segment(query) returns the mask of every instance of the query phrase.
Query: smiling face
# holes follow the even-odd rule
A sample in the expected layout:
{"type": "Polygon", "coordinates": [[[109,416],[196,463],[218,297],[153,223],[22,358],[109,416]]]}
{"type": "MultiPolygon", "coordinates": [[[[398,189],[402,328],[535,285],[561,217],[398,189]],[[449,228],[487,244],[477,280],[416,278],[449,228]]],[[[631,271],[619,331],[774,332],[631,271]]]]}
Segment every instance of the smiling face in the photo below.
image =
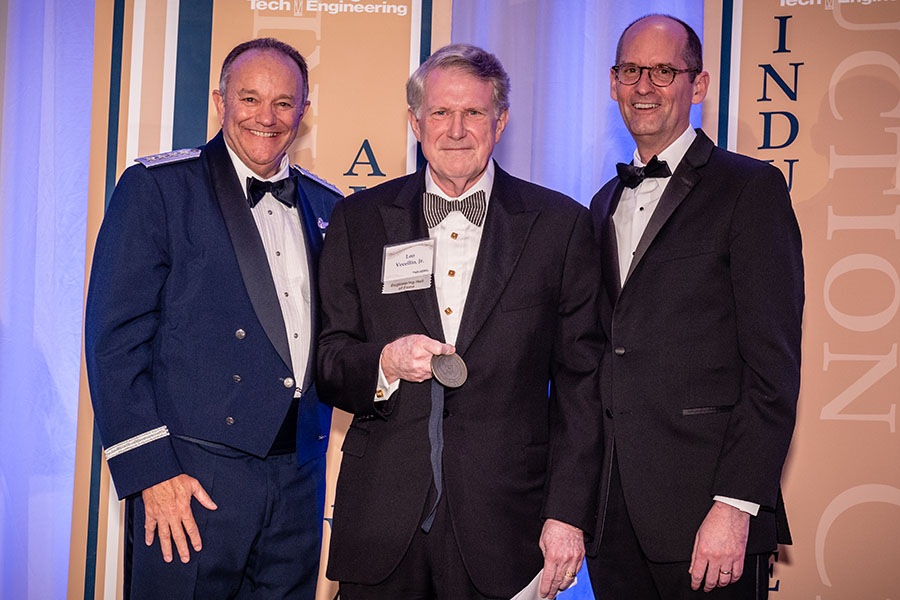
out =
{"type": "Polygon", "coordinates": [[[302,103],[302,75],[297,64],[287,56],[277,51],[252,49],[238,56],[232,64],[224,96],[220,90],[214,90],[213,96],[219,120],[226,142],[244,164],[260,177],[269,178],[277,172],[283,157],[294,140],[308,103],[302,103]]]}
{"type": "MultiPolygon", "coordinates": [[[[644,71],[636,85],[625,85],[617,82],[614,71],[610,71],[611,97],[617,101],[625,124],[635,140],[641,159],[646,163],[652,156],[660,153],[679,137],[688,128],[691,105],[700,103],[705,98],[709,82],[709,76],[707,72],[698,73],[692,83],[689,73],[679,73],[671,85],[659,88],[650,82],[649,73],[644,71]]],[[[621,54],[617,60],[618,64],[633,63],[639,66],[652,66],[664,64],[680,69],[689,68],[682,55],[687,39],[687,33],[679,23],[665,17],[653,16],[637,22],[624,35],[621,54]]]]}
{"type": "Polygon", "coordinates": [[[435,182],[449,197],[458,197],[475,184],[485,170],[495,145],[499,141],[508,119],[508,110],[496,115],[492,83],[455,68],[433,70],[425,80],[423,101],[418,116],[410,110],[409,121],[413,131],[419,141],[435,182]]]}

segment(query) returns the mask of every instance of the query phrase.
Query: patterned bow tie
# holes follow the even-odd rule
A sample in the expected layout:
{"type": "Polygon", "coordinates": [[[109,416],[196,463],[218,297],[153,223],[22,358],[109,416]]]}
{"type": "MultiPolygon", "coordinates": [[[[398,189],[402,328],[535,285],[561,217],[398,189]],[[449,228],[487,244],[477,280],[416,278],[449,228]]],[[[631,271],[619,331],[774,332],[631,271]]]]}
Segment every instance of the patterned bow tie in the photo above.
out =
{"type": "Polygon", "coordinates": [[[450,212],[456,210],[462,212],[465,217],[476,226],[482,226],[486,212],[486,204],[485,193],[482,189],[464,198],[456,201],[451,201],[437,194],[426,192],[424,196],[423,209],[426,222],[429,229],[436,227],[450,212]]]}
{"type": "Polygon", "coordinates": [[[272,194],[275,199],[289,207],[294,207],[297,193],[296,184],[296,180],[294,176],[289,177],[276,181],[262,181],[252,177],[247,177],[247,185],[248,201],[251,208],[257,204],[267,192],[272,194]]]}
{"type": "Polygon", "coordinates": [[[636,188],[645,178],[660,178],[672,176],[666,161],[659,161],[655,154],[645,167],[636,167],[630,164],[620,163],[616,164],[617,173],[619,178],[626,187],[631,188],[636,188]]]}

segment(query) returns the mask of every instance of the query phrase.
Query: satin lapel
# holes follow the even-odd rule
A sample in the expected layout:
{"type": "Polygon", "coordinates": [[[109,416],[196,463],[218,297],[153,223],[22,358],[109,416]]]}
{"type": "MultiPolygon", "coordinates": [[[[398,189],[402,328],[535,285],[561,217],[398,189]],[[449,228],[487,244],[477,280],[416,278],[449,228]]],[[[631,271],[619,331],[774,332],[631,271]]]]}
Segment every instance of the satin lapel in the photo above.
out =
{"type": "MultiPolygon", "coordinates": [[[[409,178],[407,182],[393,202],[379,206],[388,244],[397,244],[429,237],[422,208],[422,198],[425,188],[425,173],[423,168],[409,178]]],[[[443,341],[444,337],[433,281],[429,288],[400,293],[409,300],[422,323],[428,335],[434,339],[443,341]]]]}
{"type": "Polygon", "coordinates": [[[272,344],[288,368],[292,368],[288,342],[282,312],[264,248],[259,233],[220,132],[207,145],[204,152],[206,156],[212,183],[237,259],[243,281],[258,319],[272,344]]]}
{"type": "Polygon", "coordinates": [[[527,210],[526,205],[518,194],[512,177],[495,165],[495,177],[481,241],[459,331],[456,346],[457,353],[463,355],[495,307],[516,266],[534,222],[539,214],[539,210],[527,210]]]}
{"type": "Polygon", "coordinates": [[[624,186],[618,181],[613,188],[610,195],[605,201],[601,222],[601,257],[602,279],[611,303],[615,303],[621,291],[621,278],[619,266],[617,238],[614,223],[612,217],[616,209],[624,186]]]}
{"type": "Polygon", "coordinates": [[[297,206],[301,222],[301,231],[305,242],[308,267],[308,275],[310,290],[310,318],[311,323],[309,357],[302,385],[302,391],[306,392],[314,380],[314,367],[316,363],[316,356],[317,340],[319,331],[318,298],[318,260],[323,244],[322,235],[318,227],[317,217],[312,210],[310,202],[302,186],[303,176],[298,176],[297,193],[298,191],[297,206]]]}
{"type": "Polygon", "coordinates": [[[713,147],[712,143],[702,131],[698,130],[697,136],[673,174],[638,244],[629,270],[625,280],[625,284],[646,253],[649,247],[662,228],[680,204],[700,180],[702,175],[696,169],[706,163],[713,147]]]}

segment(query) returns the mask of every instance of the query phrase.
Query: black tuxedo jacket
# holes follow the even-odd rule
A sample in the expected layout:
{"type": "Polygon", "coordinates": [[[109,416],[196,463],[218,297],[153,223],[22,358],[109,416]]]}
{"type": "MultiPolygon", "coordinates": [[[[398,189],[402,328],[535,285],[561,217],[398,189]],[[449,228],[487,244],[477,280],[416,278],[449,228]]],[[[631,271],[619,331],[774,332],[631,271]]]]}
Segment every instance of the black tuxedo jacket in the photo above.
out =
{"type": "Polygon", "coordinates": [[[794,425],[800,374],[801,317],[804,298],[800,234],[783,176],[776,167],[716,148],[704,133],[699,133],[673,174],[638,245],[624,285],[620,286],[616,237],[612,217],[624,187],[615,177],[594,196],[591,206],[602,262],[604,286],[600,318],[610,342],[602,358],[601,393],[605,412],[606,450],[594,551],[601,541],[613,446],[616,453],[626,505],[642,549],[652,561],[690,561],[695,534],[717,495],[755,502],[763,508],[751,521],[748,553],[769,551],[776,546],[776,512],[779,519],[778,541],[789,541],[780,495],[780,477],[794,425]]]}
{"type": "MultiPolygon", "coordinates": [[[[601,445],[601,416],[597,390],[602,339],[596,310],[599,291],[598,261],[587,210],[565,196],[512,177],[497,167],[480,247],[455,349],[468,365],[468,381],[460,388],[446,391],[443,452],[444,496],[462,557],[472,581],[483,594],[507,598],[520,590],[541,568],[543,559],[538,543],[544,518],[554,518],[593,531],[601,445]]],[[[383,407],[373,405],[380,353],[386,344],[403,335],[420,333],[443,341],[442,326],[434,288],[387,295],[381,293],[382,252],[385,245],[429,237],[422,211],[425,169],[351,196],[335,206],[322,255],[320,278],[323,324],[319,350],[319,392],[323,401],[355,414],[343,445],[343,459],[337,487],[328,573],[330,579],[365,584],[379,583],[396,568],[421,523],[432,478],[428,429],[431,382],[415,383],[404,381],[383,407]]]]}
{"type": "MultiPolygon", "coordinates": [[[[136,164],[125,171],[117,184],[98,235],[86,307],[85,348],[91,395],[100,436],[109,456],[109,465],[119,497],[129,496],[182,472],[169,435],[181,435],[223,444],[257,456],[266,456],[285,417],[297,385],[302,386],[297,437],[299,462],[304,463],[325,453],[332,409],[318,402],[314,382],[314,352],[306,373],[293,373],[284,321],[262,241],[220,132],[195,156],[150,168],[136,164]]],[[[299,172],[298,203],[307,251],[311,287],[312,351],[318,331],[317,264],[325,224],[338,194],[299,172]]]]}

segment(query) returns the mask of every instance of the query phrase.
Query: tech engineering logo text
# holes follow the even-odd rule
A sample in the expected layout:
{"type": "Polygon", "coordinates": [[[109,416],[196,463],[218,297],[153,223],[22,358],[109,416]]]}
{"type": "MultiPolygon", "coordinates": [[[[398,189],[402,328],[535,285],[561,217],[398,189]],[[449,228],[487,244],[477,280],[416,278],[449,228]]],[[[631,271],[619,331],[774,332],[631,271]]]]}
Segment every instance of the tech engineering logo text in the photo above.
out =
{"type": "Polygon", "coordinates": [[[332,15],[347,13],[387,14],[404,17],[408,14],[409,9],[406,3],[392,3],[387,0],[368,2],[361,0],[345,0],[334,2],[315,0],[249,0],[251,10],[286,12],[292,12],[294,16],[301,16],[316,13],[326,13],[332,15]]]}
{"type": "Polygon", "coordinates": [[[835,4],[853,4],[866,5],[890,2],[895,2],[898,0],[779,0],[780,7],[809,6],[823,6],[827,10],[833,10],[835,4]]]}

